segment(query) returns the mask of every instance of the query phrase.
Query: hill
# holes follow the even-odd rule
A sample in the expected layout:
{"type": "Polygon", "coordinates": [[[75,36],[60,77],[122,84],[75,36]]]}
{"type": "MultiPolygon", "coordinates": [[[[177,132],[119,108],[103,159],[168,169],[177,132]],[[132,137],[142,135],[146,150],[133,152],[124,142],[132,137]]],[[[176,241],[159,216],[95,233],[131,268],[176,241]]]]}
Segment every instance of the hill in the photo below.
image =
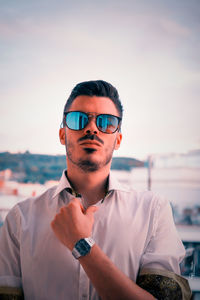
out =
{"type": "MultiPolygon", "coordinates": [[[[7,169],[10,169],[13,173],[13,179],[20,182],[36,182],[43,183],[49,180],[59,180],[63,169],[66,168],[66,160],[65,155],[52,155],[32,154],[28,151],[24,153],[19,153],[13,154],[8,152],[4,152],[0,153],[0,171],[7,169]]],[[[133,158],[121,157],[113,157],[111,169],[124,170],[130,171],[132,168],[139,167],[146,167],[147,163],[133,158]]]]}

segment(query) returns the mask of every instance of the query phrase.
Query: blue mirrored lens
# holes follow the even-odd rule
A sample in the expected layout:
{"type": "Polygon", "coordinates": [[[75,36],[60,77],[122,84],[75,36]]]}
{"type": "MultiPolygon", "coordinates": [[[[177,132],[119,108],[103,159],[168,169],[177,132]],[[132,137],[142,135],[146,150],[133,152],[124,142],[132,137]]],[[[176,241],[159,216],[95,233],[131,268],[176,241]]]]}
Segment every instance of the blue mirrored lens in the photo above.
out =
{"type": "Polygon", "coordinates": [[[87,125],[88,121],[88,116],[85,114],[81,112],[71,112],[66,115],[66,123],[67,127],[73,130],[82,130],[87,125]]]}
{"type": "Polygon", "coordinates": [[[97,121],[96,121],[98,129],[103,132],[107,133],[111,133],[115,132],[118,126],[118,120],[115,116],[103,114],[97,117],[97,121]]]}

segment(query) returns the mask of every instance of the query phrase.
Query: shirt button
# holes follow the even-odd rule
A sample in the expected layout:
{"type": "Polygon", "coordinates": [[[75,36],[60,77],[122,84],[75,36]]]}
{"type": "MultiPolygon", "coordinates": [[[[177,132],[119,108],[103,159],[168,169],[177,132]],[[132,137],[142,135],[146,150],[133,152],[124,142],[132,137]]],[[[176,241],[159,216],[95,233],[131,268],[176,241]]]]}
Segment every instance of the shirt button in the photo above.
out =
{"type": "Polygon", "coordinates": [[[82,299],[86,299],[87,298],[87,294],[82,294],[82,299]]]}

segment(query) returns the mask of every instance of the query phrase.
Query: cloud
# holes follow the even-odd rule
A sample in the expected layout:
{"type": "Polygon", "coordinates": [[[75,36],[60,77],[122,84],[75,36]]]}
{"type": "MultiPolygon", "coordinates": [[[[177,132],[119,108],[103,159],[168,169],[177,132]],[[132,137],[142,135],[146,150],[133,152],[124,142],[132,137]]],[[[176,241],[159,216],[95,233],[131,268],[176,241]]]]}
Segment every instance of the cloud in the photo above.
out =
{"type": "Polygon", "coordinates": [[[191,30],[185,26],[182,25],[174,21],[167,19],[161,19],[160,21],[161,25],[166,32],[171,35],[173,35],[177,37],[187,37],[191,34],[191,30]]]}

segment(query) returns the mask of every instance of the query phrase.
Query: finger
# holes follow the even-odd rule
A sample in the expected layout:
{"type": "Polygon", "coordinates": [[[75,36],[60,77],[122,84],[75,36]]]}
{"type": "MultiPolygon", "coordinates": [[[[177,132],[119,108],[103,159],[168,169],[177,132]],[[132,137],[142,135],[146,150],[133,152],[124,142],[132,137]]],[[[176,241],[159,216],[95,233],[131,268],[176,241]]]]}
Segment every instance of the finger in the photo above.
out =
{"type": "Polygon", "coordinates": [[[69,202],[74,203],[75,203],[79,205],[81,204],[80,198],[71,198],[73,199],[69,202]]]}
{"type": "Polygon", "coordinates": [[[50,224],[53,231],[55,232],[56,228],[56,223],[54,219],[50,224]]]}
{"type": "Polygon", "coordinates": [[[73,202],[78,204],[80,207],[82,212],[85,213],[85,210],[81,202],[80,198],[73,198],[72,200],[73,202]]]}
{"type": "Polygon", "coordinates": [[[91,206],[86,210],[85,214],[88,215],[93,215],[99,208],[96,206],[91,206]]]}

